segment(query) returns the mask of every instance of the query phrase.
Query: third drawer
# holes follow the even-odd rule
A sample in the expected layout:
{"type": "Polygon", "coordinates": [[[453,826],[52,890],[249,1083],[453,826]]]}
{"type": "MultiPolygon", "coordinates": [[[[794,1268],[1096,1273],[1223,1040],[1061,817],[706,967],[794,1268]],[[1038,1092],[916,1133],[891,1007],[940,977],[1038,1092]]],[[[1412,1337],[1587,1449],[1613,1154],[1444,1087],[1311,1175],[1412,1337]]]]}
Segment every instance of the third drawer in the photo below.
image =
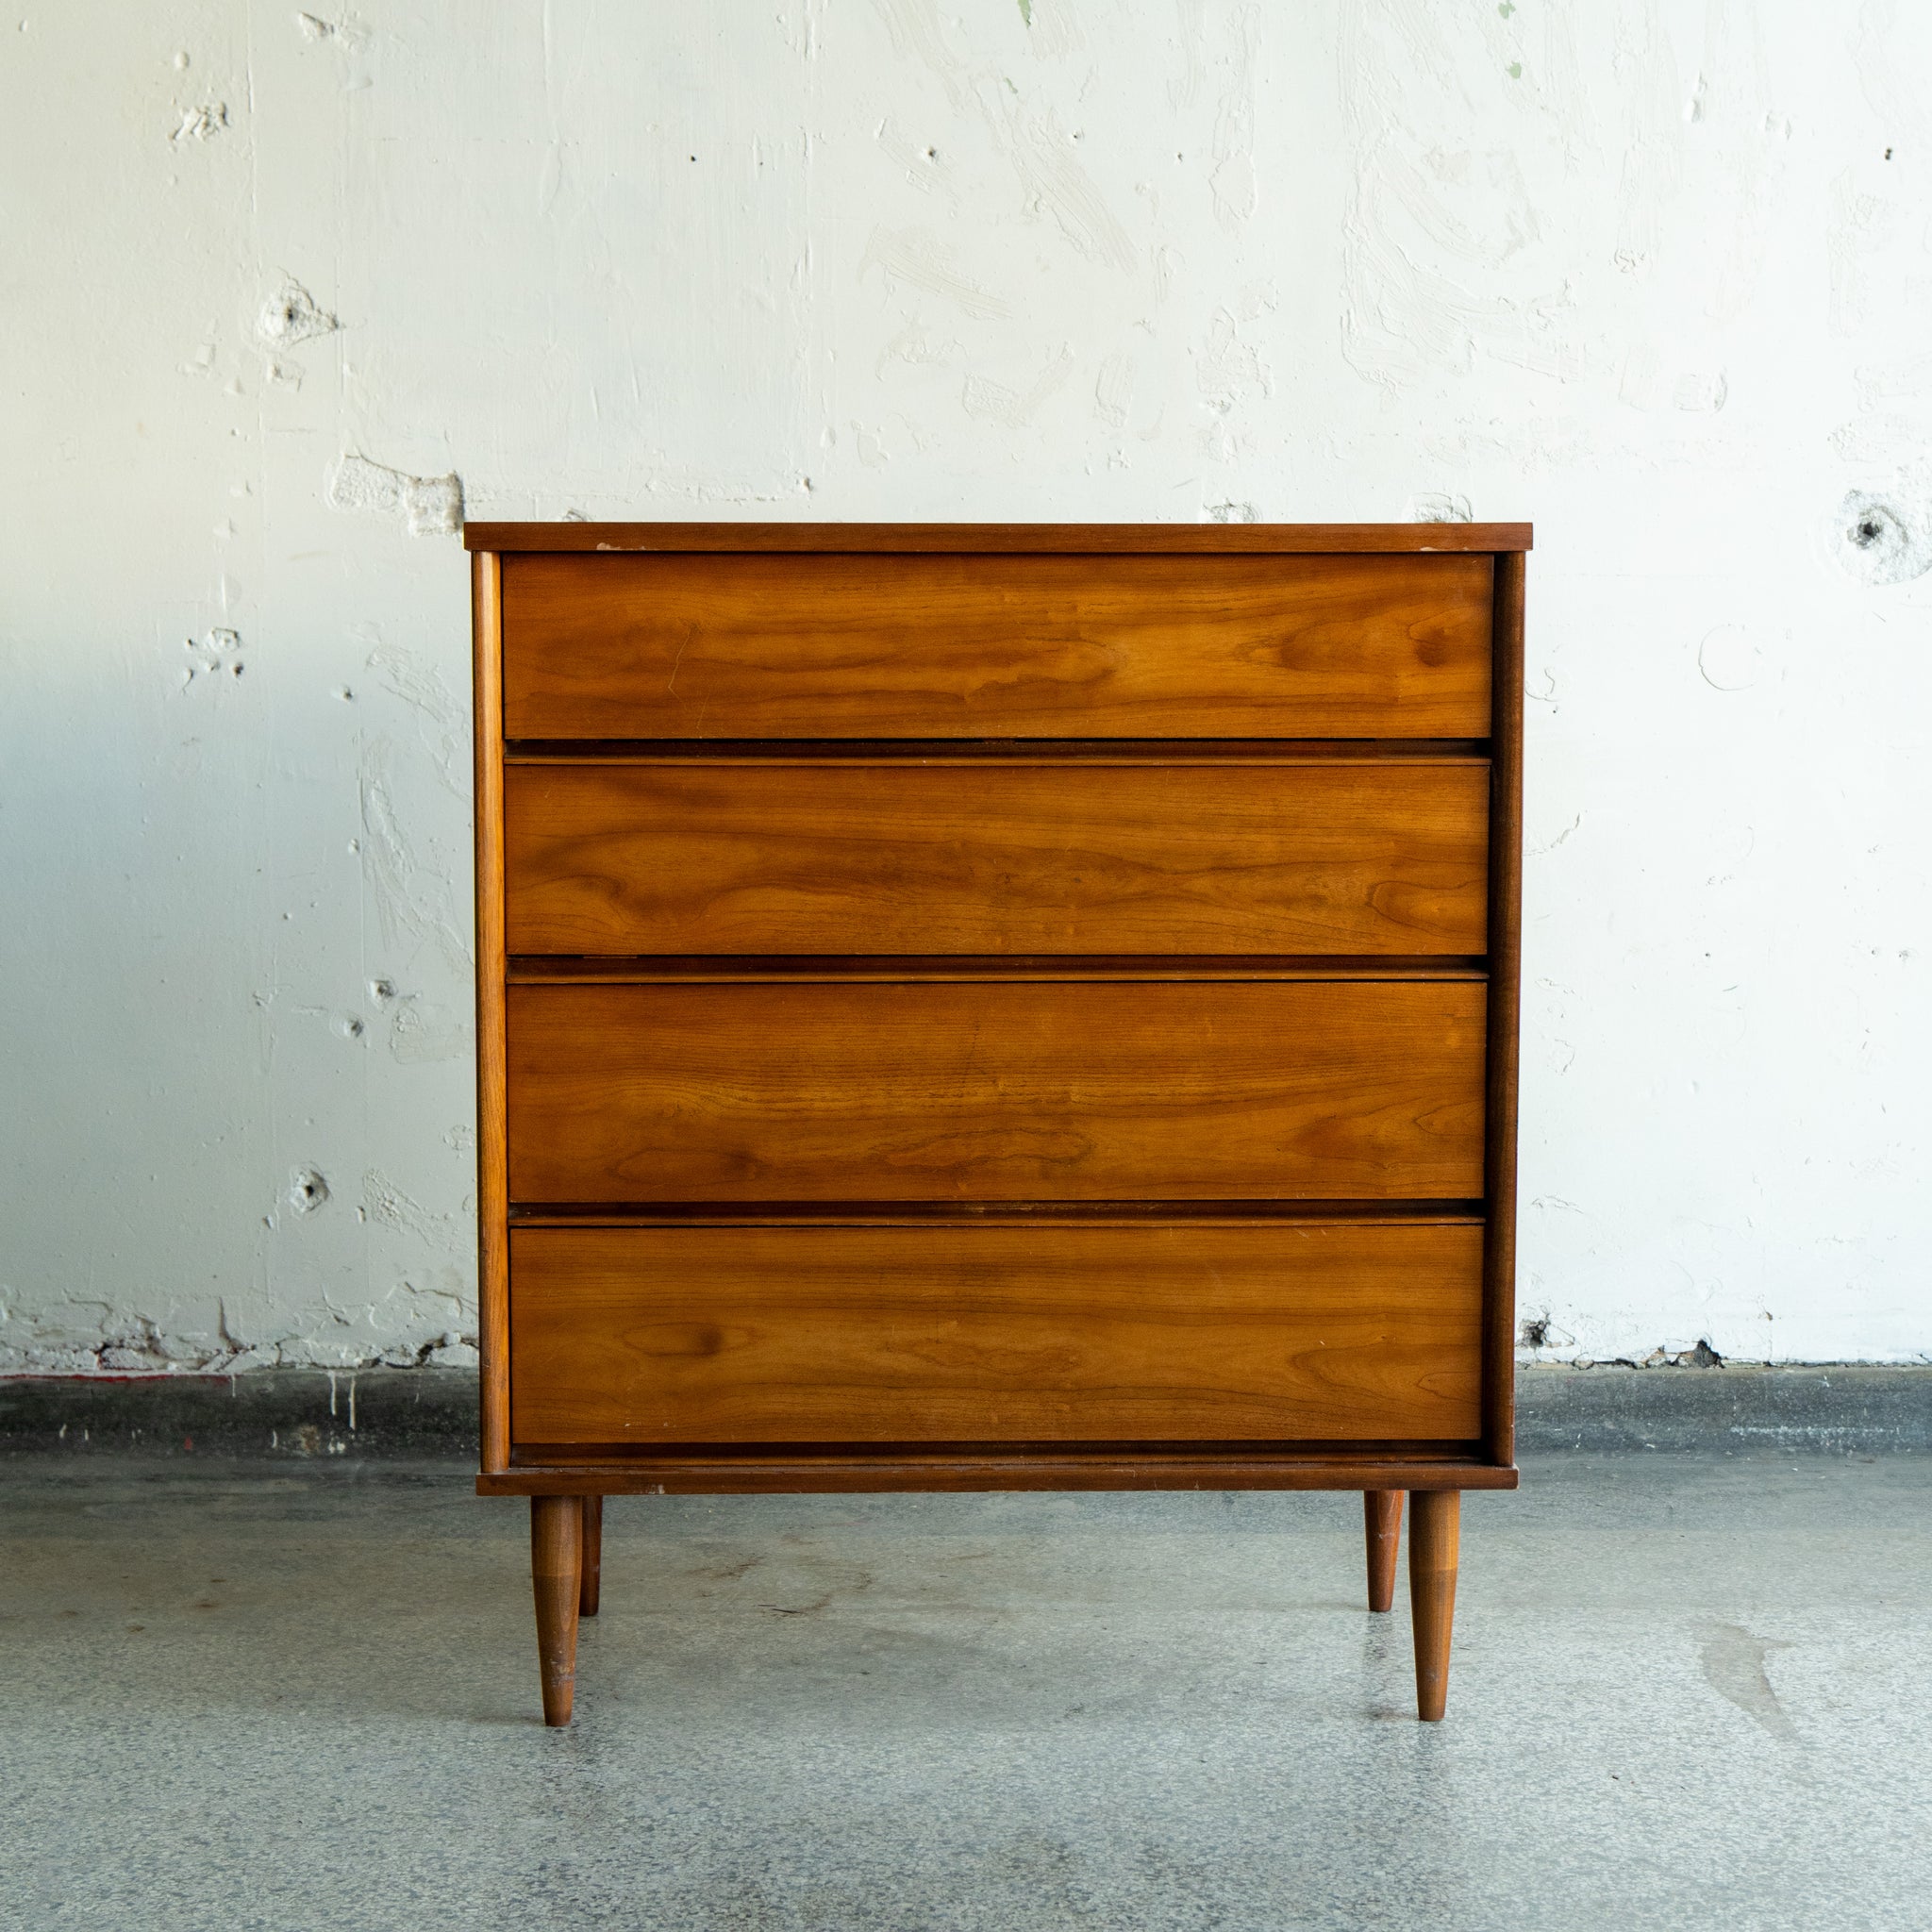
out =
{"type": "Polygon", "coordinates": [[[508,1003],[508,1188],[513,1203],[1471,1199],[1482,1194],[1485,987],[1477,981],[1334,981],[1226,983],[1120,981],[511,986],[508,1003]]]}

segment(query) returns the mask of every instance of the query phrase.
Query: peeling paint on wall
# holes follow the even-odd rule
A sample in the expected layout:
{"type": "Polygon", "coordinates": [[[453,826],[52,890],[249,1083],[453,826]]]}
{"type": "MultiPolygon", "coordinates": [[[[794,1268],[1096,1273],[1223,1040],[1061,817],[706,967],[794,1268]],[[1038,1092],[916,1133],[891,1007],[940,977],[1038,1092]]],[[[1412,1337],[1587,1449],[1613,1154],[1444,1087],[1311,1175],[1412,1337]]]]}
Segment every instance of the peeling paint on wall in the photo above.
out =
{"type": "Polygon", "coordinates": [[[1009,314],[1008,305],[947,261],[941,247],[930,233],[917,228],[894,231],[875,227],[859,265],[860,275],[876,267],[890,282],[925,290],[947,299],[971,317],[984,322],[1009,314]]]}
{"type": "Polygon", "coordinates": [[[257,318],[257,331],[265,341],[285,347],[331,333],[341,326],[336,317],[321,308],[307,290],[293,277],[284,275],[277,286],[264,298],[257,318]]]}
{"type": "Polygon", "coordinates": [[[226,103],[208,103],[180,110],[176,125],[169,138],[172,143],[178,144],[184,142],[206,142],[227,131],[229,124],[226,103]]]}
{"type": "Polygon", "coordinates": [[[384,943],[398,950],[412,942],[427,942],[454,973],[466,973],[470,958],[468,937],[457,911],[454,878],[456,855],[422,857],[396,807],[393,775],[397,753],[391,740],[376,739],[364,749],[361,786],[361,860],[384,943]]]}
{"type": "Polygon", "coordinates": [[[286,1195],[289,1206],[297,1215],[308,1216],[320,1211],[330,1200],[330,1191],[325,1176],[314,1168],[301,1168],[291,1174],[286,1195]]]}
{"type": "Polygon", "coordinates": [[[1907,501],[1901,496],[1886,496],[1864,491],[1848,491],[1840,506],[1835,526],[1836,553],[1842,567],[1857,579],[1871,585],[1896,585],[1923,575],[1932,565],[1932,500],[1907,501]]]}
{"type": "Polygon", "coordinates": [[[342,455],[328,480],[327,500],[333,508],[353,512],[370,512],[401,517],[412,536],[460,534],[463,522],[463,496],[460,479],[454,474],[425,478],[375,463],[357,454],[342,455]]]}

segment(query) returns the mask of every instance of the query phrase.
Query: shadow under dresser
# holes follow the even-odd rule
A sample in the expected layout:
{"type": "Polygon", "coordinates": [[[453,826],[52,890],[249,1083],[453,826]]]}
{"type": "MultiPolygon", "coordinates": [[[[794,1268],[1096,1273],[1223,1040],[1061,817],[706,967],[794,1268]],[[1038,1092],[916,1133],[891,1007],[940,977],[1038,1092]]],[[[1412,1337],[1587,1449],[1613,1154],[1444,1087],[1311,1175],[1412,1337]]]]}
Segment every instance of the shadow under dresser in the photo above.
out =
{"type": "Polygon", "coordinates": [[[1420,1716],[1444,1710],[1461,1490],[1512,1488],[1513,1258],[1524,525],[891,525],[472,524],[475,615],[483,1493],[529,1495],[544,1717],[570,1720],[578,1615],[596,1610],[604,1494],[904,1490],[1335,1489],[1362,1491],[1371,1608],[1390,1607],[1405,1493],[1420,1716]]]}

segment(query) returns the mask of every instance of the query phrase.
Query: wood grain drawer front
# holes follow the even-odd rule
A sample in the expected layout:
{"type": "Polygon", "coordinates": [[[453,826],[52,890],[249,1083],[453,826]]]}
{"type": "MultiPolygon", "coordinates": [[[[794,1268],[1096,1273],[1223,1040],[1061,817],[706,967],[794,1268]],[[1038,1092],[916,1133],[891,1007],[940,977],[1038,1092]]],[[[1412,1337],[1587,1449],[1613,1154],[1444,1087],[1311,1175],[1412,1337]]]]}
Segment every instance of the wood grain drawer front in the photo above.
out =
{"type": "Polygon", "coordinates": [[[1110,954],[1474,955],[1486,949],[1487,762],[1314,760],[1269,764],[937,763],[903,760],[866,762],[511,766],[506,773],[508,943],[512,954],[1110,954]]]}
{"type": "Polygon", "coordinates": [[[505,732],[509,739],[1115,738],[1483,737],[1489,734],[1492,563],[1488,556],[1270,557],[515,555],[503,558],[505,732]]]}
{"type": "Polygon", "coordinates": [[[1022,983],[512,986],[508,991],[509,1188],[515,1203],[1216,1199],[1473,1199],[1483,1192],[1484,986],[1475,982],[1022,983]]]}
{"type": "Polygon", "coordinates": [[[512,1246],[513,1429],[519,1442],[1224,1441],[1457,1440],[1478,1433],[1481,1226],[1469,1224],[1302,1224],[815,1226],[517,1230],[512,1246]]]}

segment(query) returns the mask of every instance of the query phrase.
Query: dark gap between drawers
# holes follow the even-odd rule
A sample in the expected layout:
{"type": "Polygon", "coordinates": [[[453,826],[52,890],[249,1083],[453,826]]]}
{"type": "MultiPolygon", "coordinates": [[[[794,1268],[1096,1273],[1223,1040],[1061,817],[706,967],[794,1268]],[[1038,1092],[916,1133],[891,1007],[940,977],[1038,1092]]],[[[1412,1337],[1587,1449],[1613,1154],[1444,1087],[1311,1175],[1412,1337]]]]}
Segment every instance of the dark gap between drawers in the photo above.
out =
{"type": "Polygon", "coordinates": [[[984,761],[1060,762],[1070,760],[1168,764],[1194,762],[1294,762],[1321,759],[1457,760],[1488,761],[1491,752],[1489,739],[1043,740],[784,739],[733,740],[509,739],[502,742],[508,762],[708,761],[816,762],[832,760],[984,761]]]}
{"type": "Polygon", "coordinates": [[[1303,1222],[1361,1224],[1481,1224],[1485,1206],[1479,1199],[1382,1201],[1368,1200],[1258,1201],[993,1202],[676,1203],[512,1203],[508,1210],[511,1226],[588,1226],[862,1224],[1059,1221],[1098,1224],[1303,1222]]]}
{"type": "Polygon", "coordinates": [[[768,981],[1137,981],[1406,980],[1479,982],[1489,977],[1485,955],[1395,955],[1170,956],[1149,955],[510,955],[505,977],[512,984],[646,983],[757,983],[768,981]]]}

